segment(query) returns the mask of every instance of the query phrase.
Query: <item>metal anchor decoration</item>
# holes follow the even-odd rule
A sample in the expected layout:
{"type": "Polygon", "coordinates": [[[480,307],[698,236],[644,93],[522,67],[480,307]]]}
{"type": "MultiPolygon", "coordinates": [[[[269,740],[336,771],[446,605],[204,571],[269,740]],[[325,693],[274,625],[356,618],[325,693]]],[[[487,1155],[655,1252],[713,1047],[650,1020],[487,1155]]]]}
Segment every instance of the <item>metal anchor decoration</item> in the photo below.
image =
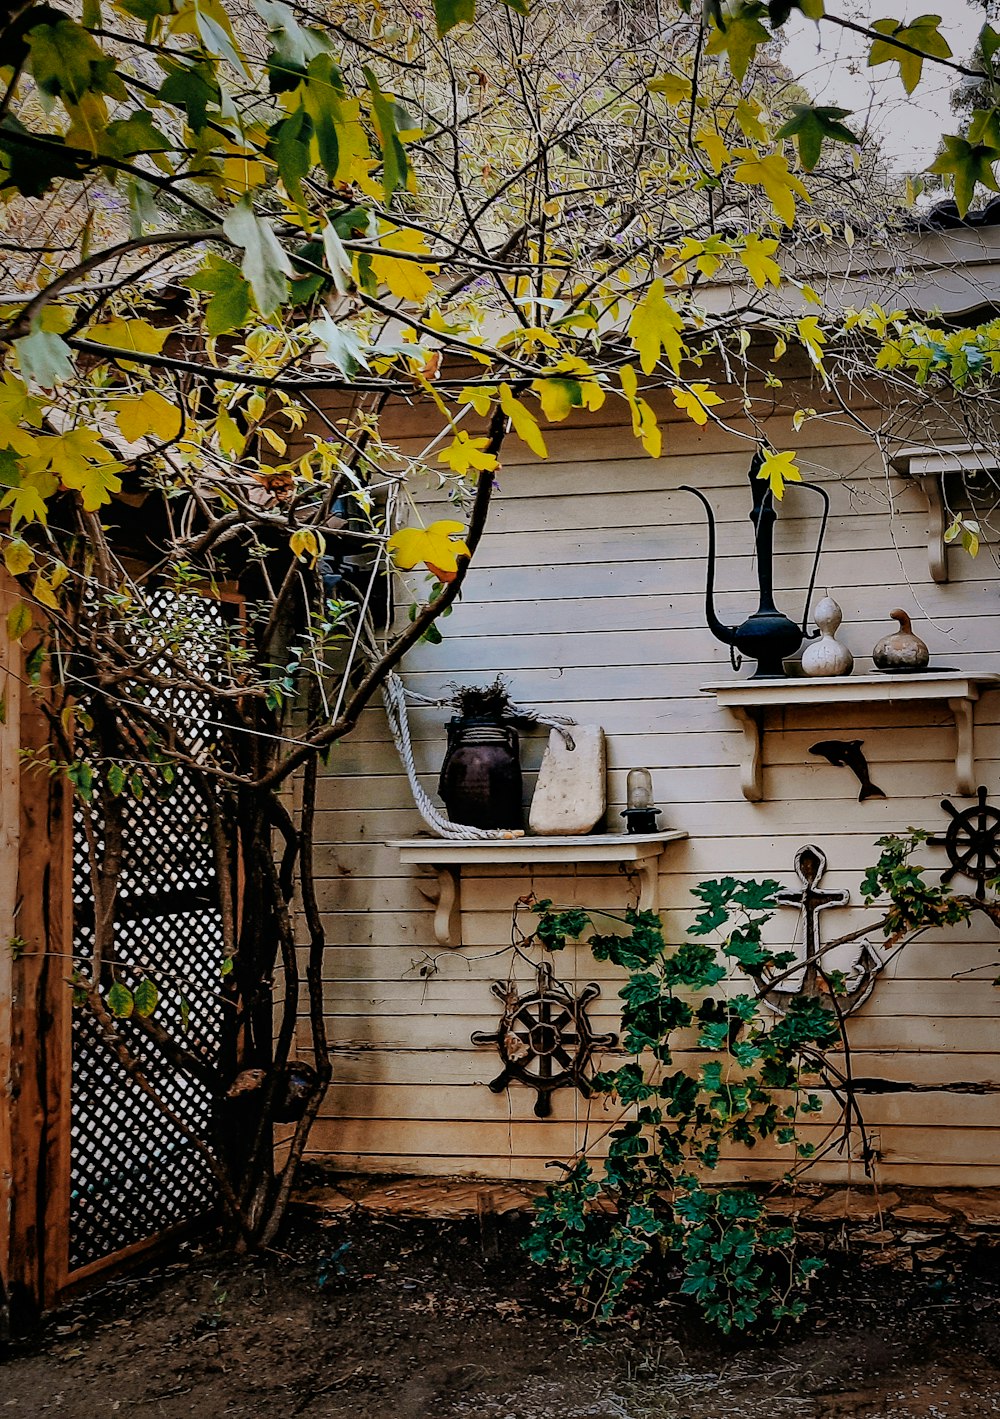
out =
{"type": "Polygon", "coordinates": [[[538,1117],[548,1117],[552,1112],[551,1093],[561,1087],[574,1086],[586,1097],[591,1091],[585,1072],[594,1049],[615,1047],[617,1034],[594,1035],[586,1014],[586,1006],[600,994],[600,987],[592,982],[576,997],[563,983],[554,980],[550,962],[538,964],[536,989],[519,996],[511,982],[496,981],[490,989],[504,1003],[504,1011],[495,1032],[477,1031],[470,1036],[476,1045],[495,1045],[504,1068],[488,1086],[495,1094],[503,1091],[514,1078],[537,1092],[534,1114],[538,1117]]]}
{"type": "MultiPolygon", "coordinates": [[[[784,1014],[789,998],[795,994],[824,999],[830,996],[827,978],[832,972],[822,966],[823,952],[819,919],[820,913],[831,907],[848,905],[851,896],[847,890],[822,889],[819,885],[828,865],[826,855],[817,846],[808,844],[798,850],[794,859],[794,868],[802,889],[784,889],[776,894],[776,901],[782,905],[797,908],[801,914],[803,958],[801,966],[775,973],[783,978],[762,995],[762,1001],[775,1013],[784,1014]]],[[[836,996],[843,1015],[854,1013],[869,997],[884,963],[867,939],[856,943],[857,957],[845,973],[844,990],[836,996]]],[[[766,986],[768,976],[766,972],[763,979],[766,986]]]]}
{"type": "Polygon", "coordinates": [[[1000,833],[1000,811],[987,803],[987,788],[981,785],[977,790],[978,804],[959,811],[948,798],[941,801],[942,808],[952,817],[944,835],[932,835],[927,840],[929,845],[944,846],[952,865],[942,875],[941,882],[946,885],[958,874],[975,880],[977,900],[984,901],[986,883],[1000,875],[1000,845],[997,838],[1000,833]]]}
{"type": "Polygon", "coordinates": [[[768,481],[759,477],[765,450],[759,446],[749,468],[752,502],[750,519],[754,526],[759,598],[758,609],[739,626],[727,626],[720,621],[714,609],[714,588],[716,553],[716,529],[714,512],[707,498],[699,489],[683,484],[680,489],[694,494],[704,505],[708,520],[708,557],[706,587],[706,617],[711,634],[729,647],[735,668],[739,668],[735,651],[758,662],[754,677],[784,677],[783,660],[797,652],[804,639],[812,638],[805,628],[829,513],[829,498],[824,488],[814,484],[801,485],[820,496],[825,503],[801,625],[797,624],[775,607],[773,596],[773,534],[776,517],[773,494],[768,481]]]}

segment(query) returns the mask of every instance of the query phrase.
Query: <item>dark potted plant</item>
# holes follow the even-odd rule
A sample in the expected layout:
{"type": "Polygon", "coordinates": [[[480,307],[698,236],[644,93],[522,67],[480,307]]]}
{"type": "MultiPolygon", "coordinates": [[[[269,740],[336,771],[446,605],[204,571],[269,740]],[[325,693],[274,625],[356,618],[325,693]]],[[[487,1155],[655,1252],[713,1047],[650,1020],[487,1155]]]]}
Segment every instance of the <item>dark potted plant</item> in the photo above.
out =
{"type": "Polygon", "coordinates": [[[452,822],[482,829],[521,829],[523,821],[522,790],[518,735],[509,718],[514,712],[504,681],[500,676],[487,686],[456,686],[452,702],[458,712],[448,723],[448,746],[440,774],[439,791],[452,822]]]}

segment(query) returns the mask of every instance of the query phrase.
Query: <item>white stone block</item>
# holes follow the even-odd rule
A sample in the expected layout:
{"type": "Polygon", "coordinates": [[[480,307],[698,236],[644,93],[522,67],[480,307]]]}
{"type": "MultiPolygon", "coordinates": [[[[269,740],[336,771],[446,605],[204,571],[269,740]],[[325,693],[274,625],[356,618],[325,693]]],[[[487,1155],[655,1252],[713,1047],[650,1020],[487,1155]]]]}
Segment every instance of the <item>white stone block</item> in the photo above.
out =
{"type": "Polygon", "coordinates": [[[540,769],[529,813],[529,833],[541,835],[584,835],[598,824],[606,809],[606,751],[604,730],[599,726],[572,725],[568,729],[575,746],[570,751],[559,731],[552,730],[540,769]]]}

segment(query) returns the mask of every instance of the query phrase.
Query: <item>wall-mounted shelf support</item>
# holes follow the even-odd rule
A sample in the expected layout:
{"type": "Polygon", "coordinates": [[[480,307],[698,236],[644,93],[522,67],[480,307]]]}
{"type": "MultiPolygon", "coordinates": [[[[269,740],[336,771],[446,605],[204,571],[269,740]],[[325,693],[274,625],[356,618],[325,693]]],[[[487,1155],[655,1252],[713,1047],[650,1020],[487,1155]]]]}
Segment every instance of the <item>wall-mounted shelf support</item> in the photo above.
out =
{"type": "Polygon", "coordinates": [[[969,507],[967,492],[961,485],[959,474],[973,479],[980,475],[990,475],[994,480],[998,470],[997,456],[967,444],[941,448],[921,447],[901,449],[891,460],[893,467],[919,482],[928,503],[928,535],[927,549],[929,573],[934,583],[943,584],[949,581],[945,533],[955,512],[969,507]],[[946,499],[944,479],[952,474],[954,486],[948,485],[953,496],[946,499]]]}
{"type": "Polygon", "coordinates": [[[956,730],[955,757],[956,792],[967,797],[976,793],[976,775],[974,705],[982,689],[1000,685],[1000,673],[933,672],[919,675],[874,675],[842,677],[731,681],[702,686],[703,692],[714,694],[720,707],[729,710],[743,727],[744,739],[741,767],[741,786],[745,798],[754,803],[763,799],[762,745],[765,713],[768,708],[789,709],[805,705],[894,703],[923,700],[945,704],[952,715],[956,730]]]}
{"type": "Polygon", "coordinates": [[[390,841],[389,846],[399,849],[401,863],[428,866],[436,873],[437,889],[434,923],[435,939],[442,945],[460,945],[461,887],[460,873],[463,865],[503,865],[518,869],[546,863],[581,864],[595,862],[612,862],[632,865],[640,882],[639,910],[658,911],[658,861],[668,843],[688,838],[685,831],[667,830],[652,834],[615,834],[466,840],[425,837],[390,841]]]}

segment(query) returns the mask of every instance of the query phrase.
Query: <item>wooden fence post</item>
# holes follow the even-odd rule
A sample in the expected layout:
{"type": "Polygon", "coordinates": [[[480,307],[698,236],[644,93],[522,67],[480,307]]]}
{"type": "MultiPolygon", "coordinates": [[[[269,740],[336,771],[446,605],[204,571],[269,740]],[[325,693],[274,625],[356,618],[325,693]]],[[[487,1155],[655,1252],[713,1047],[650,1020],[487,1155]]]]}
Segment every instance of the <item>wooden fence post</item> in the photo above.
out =
{"type": "Polygon", "coordinates": [[[54,1300],[66,1270],[68,1241],[69,1092],[71,1059],[72,883],[72,797],[65,774],[50,776],[30,763],[24,751],[50,758],[49,722],[25,686],[24,651],[7,633],[6,614],[20,600],[17,586],[6,576],[0,578],[0,1148],[0,1275],[7,1326],[18,1329],[54,1300]]]}

